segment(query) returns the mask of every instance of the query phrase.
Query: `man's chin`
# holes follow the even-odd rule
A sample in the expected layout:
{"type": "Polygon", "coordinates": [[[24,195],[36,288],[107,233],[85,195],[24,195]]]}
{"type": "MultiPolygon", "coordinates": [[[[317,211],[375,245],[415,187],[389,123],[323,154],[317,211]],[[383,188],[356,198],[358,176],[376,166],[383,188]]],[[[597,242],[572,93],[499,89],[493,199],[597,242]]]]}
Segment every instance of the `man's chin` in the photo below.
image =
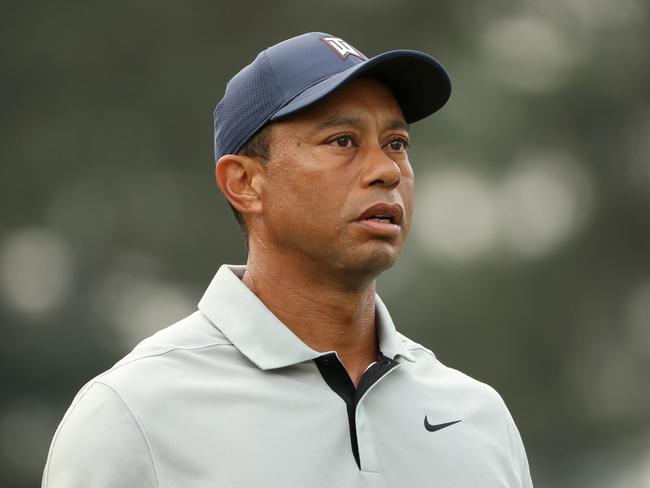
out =
{"type": "Polygon", "coordinates": [[[390,245],[386,245],[372,249],[358,249],[359,252],[350,257],[345,267],[349,272],[361,275],[366,275],[369,279],[374,279],[382,273],[390,268],[396,263],[399,256],[399,250],[390,245]]]}

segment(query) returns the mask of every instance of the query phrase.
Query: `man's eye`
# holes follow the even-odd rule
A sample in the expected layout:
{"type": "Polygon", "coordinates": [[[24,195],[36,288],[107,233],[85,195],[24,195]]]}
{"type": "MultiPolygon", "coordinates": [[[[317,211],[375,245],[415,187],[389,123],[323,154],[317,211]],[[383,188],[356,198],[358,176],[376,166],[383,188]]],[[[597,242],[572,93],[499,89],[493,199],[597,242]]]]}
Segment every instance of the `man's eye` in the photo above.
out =
{"type": "Polygon", "coordinates": [[[402,151],[406,150],[408,146],[408,142],[404,139],[399,138],[389,142],[388,146],[389,146],[391,150],[396,151],[402,151]]]}
{"type": "Polygon", "coordinates": [[[330,142],[332,143],[339,147],[349,147],[352,143],[352,138],[349,136],[340,136],[330,142]]]}

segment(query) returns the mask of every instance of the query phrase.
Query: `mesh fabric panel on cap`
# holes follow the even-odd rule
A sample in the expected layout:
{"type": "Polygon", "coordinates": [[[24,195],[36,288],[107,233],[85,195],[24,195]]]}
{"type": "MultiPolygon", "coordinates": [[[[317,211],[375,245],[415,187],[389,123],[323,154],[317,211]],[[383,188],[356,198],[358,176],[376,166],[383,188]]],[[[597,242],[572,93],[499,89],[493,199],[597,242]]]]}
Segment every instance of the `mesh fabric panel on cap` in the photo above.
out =
{"type": "Polygon", "coordinates": [[[237,76],[231,80],[226,89],[229,93],[215,109],[215,158],[217,159],[223,155],[236,153],[246,143],[279,107],[278,103],[280,91],[276,84],[268,81],[276,79],[263,51],[253,64],[258,64],[257,69],[252,69],[248,67],[237,76]],[[230,122],[226,124],[219,124],[220,118],[230,122]],[[259,120],[264,120],[260,125],[259,120]]]}

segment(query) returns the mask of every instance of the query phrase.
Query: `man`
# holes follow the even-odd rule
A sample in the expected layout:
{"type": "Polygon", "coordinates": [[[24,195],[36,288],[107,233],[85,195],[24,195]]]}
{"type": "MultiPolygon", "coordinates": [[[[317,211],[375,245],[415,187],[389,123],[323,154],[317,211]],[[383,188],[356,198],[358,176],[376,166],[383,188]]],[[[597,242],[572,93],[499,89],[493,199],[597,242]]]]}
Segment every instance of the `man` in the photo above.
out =
{"type": "Polygon", "coordinates": [[[216,180],[247,234],[249,252],[246,266],[222,266],[200,302],[197,312],[143,341],[113,368],[88,383],[76,397],[54,437],[43,479],[43,487],[468,487],[532,487],[526,457],[517,429],[499,395],[493,389],[441,364],[429,350],[399,334],[374,288],[377,276],[395,263],[408,234],[412,214],[414,177],[407,154],[409,124],[438,110],[450,96],[450,82],[443,68],[430,56],[412,51],[392,51],[370,59],[343,40],[324,33],[311,33],[284,41],[266,50],[231,80],[215,112],[216,180]]]}

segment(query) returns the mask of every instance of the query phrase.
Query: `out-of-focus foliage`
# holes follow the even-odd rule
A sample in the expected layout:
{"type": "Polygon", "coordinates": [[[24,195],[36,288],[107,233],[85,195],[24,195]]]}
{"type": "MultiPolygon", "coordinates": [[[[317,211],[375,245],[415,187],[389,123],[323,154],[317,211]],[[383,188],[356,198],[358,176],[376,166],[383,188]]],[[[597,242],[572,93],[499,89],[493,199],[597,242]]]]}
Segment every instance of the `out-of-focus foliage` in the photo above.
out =
{"type": "Polygon", "coordinates": [[[496,387],[510,406],[528,449],[536,487],[650,487],[650,24],[648,3],[641,0],[590,0],[417,2],[404,0],[305,2],[142,2],[5,2],[0,19],[0,91],[3,100],[0,118],[0,296],[2,396],[0,400],[0,486],[21,488],[38,485],[51,435],[76,391],[91,377],[109,367],[143,337],[191,312],[219,264],[244,261],[239,232],[213,181],[211,113],[228,79],[264,47],[301,32],[320,30],[340,36],[369,55],[398,47],[430,52],[447,66],[454,82],[454,95],[442,112],[413,126],[417,198],[416,218],[411,241],[397,266],[380,279],[379,288],[401,331],[434,350],[442,361],[496,387]]]}

